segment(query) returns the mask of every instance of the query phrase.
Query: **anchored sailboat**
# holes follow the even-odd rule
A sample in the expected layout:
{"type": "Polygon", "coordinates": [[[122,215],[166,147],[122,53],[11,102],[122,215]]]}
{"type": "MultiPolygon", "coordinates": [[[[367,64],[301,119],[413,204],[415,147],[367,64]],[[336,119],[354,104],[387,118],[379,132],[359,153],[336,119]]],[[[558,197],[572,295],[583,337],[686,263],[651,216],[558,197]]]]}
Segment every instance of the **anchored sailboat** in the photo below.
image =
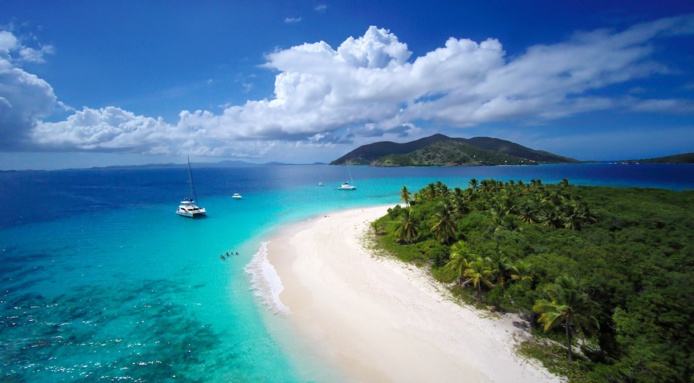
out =
{"type": "Polygon", "coordinates": [[[351,171],[349,170],[348,161],[346,161],[345,164],[347,168],[350,178],[350,182],[344,182],[336,189],[339,190],[347,190],[351,191],[352,190],[356,190],[357,188],[350,183],[354,183],[353,182],[351,174],[351,171]]]}
{"type": "Polygon", "coordinates": [[[192,198],[187,198],[181,201],[176,213],[181,216],[192,218],[204,216],[207,214],[205,208],[198,207],[195,203],[197,198],[190,162],[188,155],[188,166],[191,189],[192,198]]]}

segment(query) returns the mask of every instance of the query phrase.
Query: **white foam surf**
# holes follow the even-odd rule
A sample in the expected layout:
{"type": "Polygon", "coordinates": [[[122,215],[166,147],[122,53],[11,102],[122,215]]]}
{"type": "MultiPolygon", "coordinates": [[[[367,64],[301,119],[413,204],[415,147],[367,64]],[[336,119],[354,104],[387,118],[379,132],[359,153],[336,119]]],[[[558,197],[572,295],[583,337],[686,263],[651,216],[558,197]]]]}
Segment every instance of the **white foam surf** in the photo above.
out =
{"type": "Polygon", "coordinates": [[[261,300],[272,312],[286,315],[290,312],[289,308],[281,301],[279,296],[284,289],[280,278],[275,268],[269,261],[267,257],[268,253],[267,248],[268,242],[263,242],[251,261],[245,268],[246,273],[250,274],[251,286],[255,293],[261,300]]]}

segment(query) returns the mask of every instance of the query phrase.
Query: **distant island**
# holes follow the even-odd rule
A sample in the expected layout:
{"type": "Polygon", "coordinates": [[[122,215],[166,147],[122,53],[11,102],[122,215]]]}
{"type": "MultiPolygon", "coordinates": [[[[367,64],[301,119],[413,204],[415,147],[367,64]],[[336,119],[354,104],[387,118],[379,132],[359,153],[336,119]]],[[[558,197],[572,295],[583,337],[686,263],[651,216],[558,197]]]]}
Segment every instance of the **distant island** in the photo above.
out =
{"type": "MultiPolygon", "coordinates": [[[[508,165],[569,164],[585,163],[594,161],[582,161],[541,150],[532,149],[510,141],[490,137],[458,138],[449,137],[442,134],[437,134],[406,143],[399,143],[384,141],[363,145],[339,158],[331,162],[330,165],[366,165],[380,167],[421,166],[485,166],[508,165]]],[[[617,163],[632,164],[648,163],[657,164],[694,164],[694,153],[688,153],[656,158],[612,161],[617,163]]]]}
{"type": "Polygon", "coordinates": [[[619,161],[620,163],[635,164],[643,163],[646,164],[694,164],[694,152],[692,153],[687,153],[675,155],[646,159],[629,160],[619,161]]]}
{"type": "Polygon", "coordinates": [[[581,161],[544,151],[531,149],[509,141],[489,137],[459,138],[452,138],[439,133],[425,138],[406,143],[378,142],[362,146],[331,162],[330,165],[339,165],[350,164],[393,167],[402,166],[448,166],[533,165],[551,163],[577,163],[581,161]]]}

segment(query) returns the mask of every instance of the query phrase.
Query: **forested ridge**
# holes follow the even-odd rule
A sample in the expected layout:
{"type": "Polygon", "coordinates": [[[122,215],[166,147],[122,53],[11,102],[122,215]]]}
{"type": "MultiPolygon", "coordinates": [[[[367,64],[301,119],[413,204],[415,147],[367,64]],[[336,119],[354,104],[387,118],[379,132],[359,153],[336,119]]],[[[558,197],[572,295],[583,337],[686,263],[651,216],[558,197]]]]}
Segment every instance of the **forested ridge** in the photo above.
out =
{"type": "Polygon", "coordinates": [[[363,145],[330,163],[332,165],[341,165],[352,164],[378,166],[452,166],[475,165],[529,165],[543,163],[576,163],[580,161],[544,151],[531,149],[509,141],[487,137],[474,137],[469,139],[448,137],[442,134],[437,134],[405,143],[399,143],[384,141],[363,145]]]}
{"type": "Polygon", "coordinates": [[[680,192],[652,189],[573,186],[566,179],[556,185],[547,185],[538,180],[523,182],[472,179],[467,188],[450,188],[441,182],[433,183],[413,194],[404,186],[400,192],[403,205],[389,209],[388,214],[373,223],[377,245],[405,261],[429,267],[433,275],[464,301],[491,309],[518,313],[532,323],[536,341],[523,344],[519,352],[539,358],[551,371],[568,376],[571,382],[692,382],[694,362],[694,240],[694,191],[680,192]]]}

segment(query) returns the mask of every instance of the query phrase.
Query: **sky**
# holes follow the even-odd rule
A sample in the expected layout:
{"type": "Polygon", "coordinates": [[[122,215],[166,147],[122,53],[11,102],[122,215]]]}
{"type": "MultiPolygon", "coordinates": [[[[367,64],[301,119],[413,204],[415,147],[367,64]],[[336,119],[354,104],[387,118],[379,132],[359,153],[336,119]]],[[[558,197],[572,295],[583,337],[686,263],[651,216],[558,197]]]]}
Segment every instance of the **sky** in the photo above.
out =
{"type": "Polygon", "coordinates": [[[454,137],[494,137],[581,160],[611,160],[649,158],[694,151],[694,2],[687,0],[638,1],[605,0],[367,1],[131,1],[70,1],[0,0],[0,170],[51,169],[175,162],[238,160],[257,163],[276,161],[288,163],[330,162],[361,145],[379,141],[406,142],[439,133],[454,137]]]}

